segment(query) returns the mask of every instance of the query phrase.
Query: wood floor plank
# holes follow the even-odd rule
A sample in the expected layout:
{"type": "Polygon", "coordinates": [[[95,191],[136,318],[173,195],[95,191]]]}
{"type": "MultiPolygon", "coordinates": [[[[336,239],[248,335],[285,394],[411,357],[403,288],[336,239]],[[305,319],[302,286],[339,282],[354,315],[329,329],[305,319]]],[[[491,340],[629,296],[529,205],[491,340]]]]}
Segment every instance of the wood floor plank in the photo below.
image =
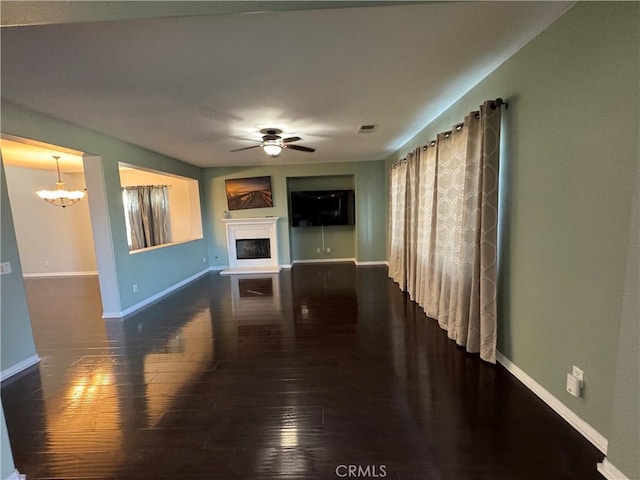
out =
{"type": "Polygon", "coordinates": [[[595,466],[604,456],[500,366],[489,365],[457,348],[437,326],[388,279],[385,267],[356,267],[350,264],[297,265],[265,280],[267,296],[232,297],[234,277],[208,274],[125,320],[102,320],[98,283],[95,277],[59,279],[26,279],[35,342],[42,359],[40,366],[2,384],[2,399],[16,466],[30,480],[58,479],[193,479],[201,480],[332,479],[352,470],[362,478],[449,480],[601,480],[595,466]]]}

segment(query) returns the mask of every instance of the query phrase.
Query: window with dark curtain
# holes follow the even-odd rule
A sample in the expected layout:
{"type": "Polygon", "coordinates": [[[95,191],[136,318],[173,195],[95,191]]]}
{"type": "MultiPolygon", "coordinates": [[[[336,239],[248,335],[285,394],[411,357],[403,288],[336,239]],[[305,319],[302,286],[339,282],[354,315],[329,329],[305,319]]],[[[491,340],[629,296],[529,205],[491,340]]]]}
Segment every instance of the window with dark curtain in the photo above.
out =
{"type": "Polygon", "coordinates": [[[171,242],[169,223],[168,192],[167,186],[144,185],[140,186],[123,187],[123,197],[127,235],[129,250],[136,250],[160,245],[171,242]]]}

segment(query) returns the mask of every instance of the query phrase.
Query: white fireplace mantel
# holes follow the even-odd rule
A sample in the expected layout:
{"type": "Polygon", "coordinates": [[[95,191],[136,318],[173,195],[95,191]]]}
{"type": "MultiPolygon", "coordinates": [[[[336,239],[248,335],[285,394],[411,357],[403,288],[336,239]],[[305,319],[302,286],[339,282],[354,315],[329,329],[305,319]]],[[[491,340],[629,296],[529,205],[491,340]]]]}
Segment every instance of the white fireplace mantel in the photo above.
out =
{"type": "Polygon", "coordinates": [[[278,258],[278,247],[276,223],[280,217],[254,217],[250,218],[226,218],[220,220],[225,223],[229,262],[229,267],[221,272],[220,275],[245,274],[270,273],[277,273],[280,269],[278,258]],[[270,246],[270,258],[246,259],[237,259],[236,240],[264,239],[269,238],[270,246]]]}

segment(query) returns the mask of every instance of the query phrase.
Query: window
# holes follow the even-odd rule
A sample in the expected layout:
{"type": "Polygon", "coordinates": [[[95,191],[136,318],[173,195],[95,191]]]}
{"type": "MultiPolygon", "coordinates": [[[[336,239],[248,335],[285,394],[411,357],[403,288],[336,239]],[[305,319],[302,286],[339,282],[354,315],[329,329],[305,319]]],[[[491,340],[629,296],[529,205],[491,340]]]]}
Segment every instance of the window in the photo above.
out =
{"type": "Polygon", "coordinates": [[[203,238],[198,180],[151,170],[146,170],[126,164],[119,163],[120,182],[123,189],[123,198],[126,230],[130,253],[134,253],[143,249],[156,248],[160,245],[168,245],[203,238]]]}
{"type": "Polygon", "coordinates": [[[125,219],[128,245],[130,250],[136,250],[171,243],[171,236],[168,203],[168,187],[164,185],[140,185],[123,187],[123,200],[125,212],[125,219]]]}

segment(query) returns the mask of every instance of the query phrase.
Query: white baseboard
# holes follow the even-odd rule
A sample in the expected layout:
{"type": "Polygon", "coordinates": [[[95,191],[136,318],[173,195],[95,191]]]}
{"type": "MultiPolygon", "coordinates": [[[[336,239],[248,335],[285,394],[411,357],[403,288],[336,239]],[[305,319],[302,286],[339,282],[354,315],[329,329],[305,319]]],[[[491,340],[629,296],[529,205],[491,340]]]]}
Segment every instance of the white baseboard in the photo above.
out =
{"type": "Polygon", "coordinates": [[[40,362],[40,357],[36,354],[12,366],[5,369],[0,372],[0,381],[3,381],[11,377],[40,362]]]}
{"type": "Polygon", "coordinates": [[[26,278],[55,277],[81,276],[97,276],[99,272],[95,271],[81,271],[79,272],[57,272],[35,273],[23,273],[23,277],[26,278]]]}
{"type": "Polygon", "coordinates": [[[321,259],[316,259],[294,260],[291,265],[300,264],[323,263],[343,263],[347,262],[354,263],[357,261],[353,258],[325,258],[321,259]]]}
{"type": "Polygon", "coordinates": [[[630,480],[630,479],[605,458],[602,463],[597,463],[597,470],[608,480],[630,480]]]}
{"type": "Polygon", "coordinates": [[[285,269],[290,269],[292,268],[292,264],[282,264],[281,263],[280,268],[285,269]]]}
{"type": "MultiPolygon", "coordinates": [[[[321,263],[334,263],[338,262],[342,263],[349,262],[353,263],[357,266],[388,266],[388,261],[358,261],[354,258],[324,258],[322,259],[316,259],[294,260],[291,264],[298,264],[321,263]]],[[[286,268],[283,264],[282,268],[286,268]]]]}
{"type": "Polygon", "coordinates": [[[209,271],[221,271],[229,268],[229,266],[227,265],[221,266],[223,265],[218,265],[214,266],[209,267],[209,271]]]}
{"type": "Polygon", "coordinates": [[[102,318],[123,318],[143,308],[167,295],[193,281],[209,272],[210,268],[205,269],[157,293],[138,303],[119,312],[103,312],[102,318]]]}
{"type": "Polygon", "coordinates": [[[276,274],[280,271],[280,266],[270,266],[268,267],[236,267],[227,269],[219,272],[219,274],[224,276],[231,275],[248,275],[263,274],[267,275],[276,274]]]}
{"type": "Polygon", "coordinates": [[[20,474],[18,470],[14,470],[5,480],[26,480],[26,475],[22,474],[20,474]]]}
{"type": "Polygon", "coordinates": [[[496,351],[496,360],[500,364],[526,386],[580,433],[605,455],[607,454],[608,443],[607,439],[590,425],[582,419],[548,391],[502,354],[496,351]]]}

